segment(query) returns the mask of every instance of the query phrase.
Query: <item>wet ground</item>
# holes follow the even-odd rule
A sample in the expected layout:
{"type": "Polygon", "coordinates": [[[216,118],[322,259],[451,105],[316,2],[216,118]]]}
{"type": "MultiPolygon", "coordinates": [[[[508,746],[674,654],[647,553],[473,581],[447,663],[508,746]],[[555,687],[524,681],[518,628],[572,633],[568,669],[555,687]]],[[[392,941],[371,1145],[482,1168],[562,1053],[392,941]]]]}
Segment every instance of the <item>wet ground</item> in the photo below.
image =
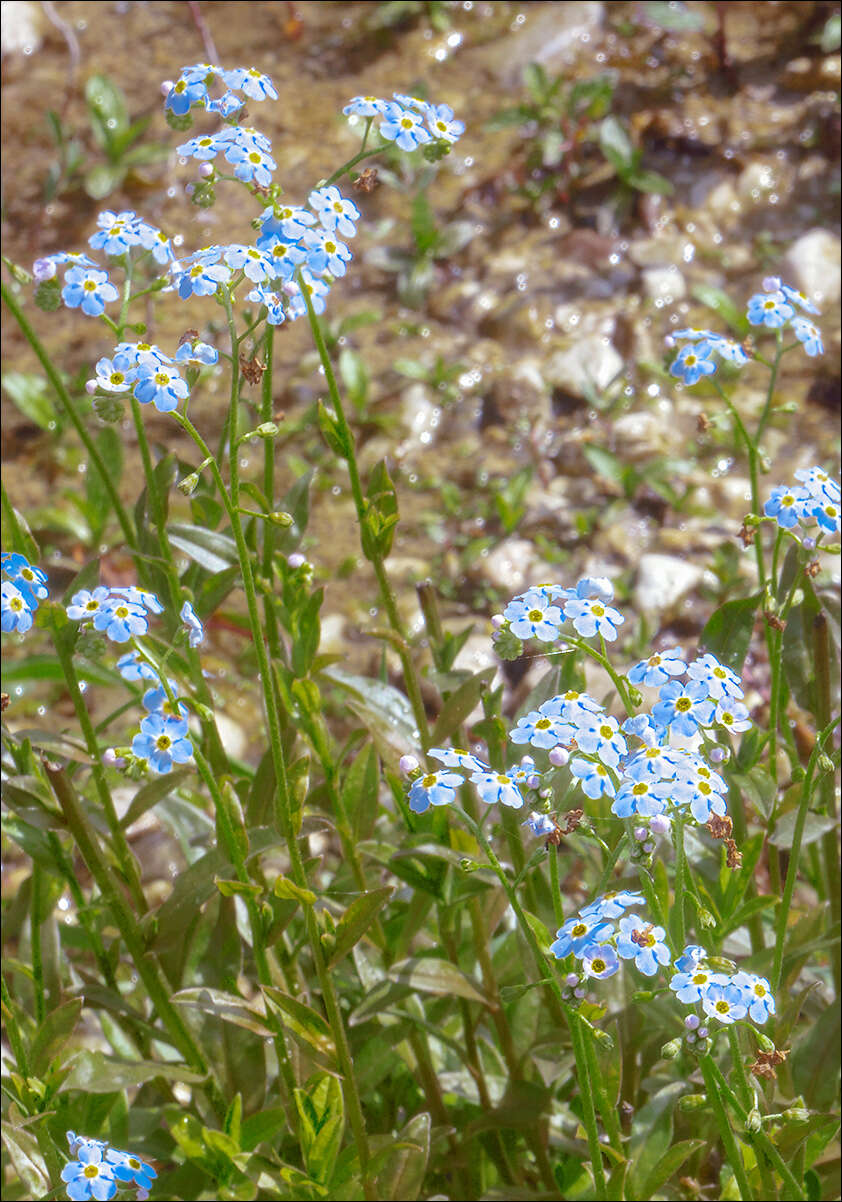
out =
{"type": "MultiPolygon", "coordinates": [[[[453,253],[413,255],[412,200],[426,180],[423,163],[391,163],[375,192],[355,197],[364,213],[351,270],[332,290],[329,320],[368,315],[339,344],[360,352],[370,376],[367,406],[357,414],[364,469],[388,456],[403,515],[392,563],[405,615],[417,627],[414,581],[431,573],[441,591],[445,618],[458,626],[479,618],[475,664],[488,652],[486,618],[504,599],[536,579],[574,580],[584,572],[610,575],[654,629],[690,638],[734,577],[751,571],[734,538],[747,507],[746,472],[712,389],[681,389],[666,373],[665,335],[686,324],[727,328],[702,300],[721,289],[741,308],[765,275],[778,274],[821,300],[825,357],[788,356],[777,396],[798,410],[778,416],[768,434],[769,488],[816,461],[837,470],[839,388],[839,56],[827,27],[839,5],[822,3],[649,5],[618,3],[74,3],[5,4],[3,65],[3,253],[21,265],[57,249],[84,249],[100,208],[130,208],[183,239],[188,251],[211,242],[249,241],[252,212],[222,186],[214,209],[192,208],[183,189],[196,175],[173,154],[180,139],[164,122],[159,83],[197,60],[258,67],[274,79],[280,101],[250,105],[250,120],[271,138],[280,178],[293,204],[355,150],[358,137],[340,111],[353,94],[419,93],[453,108],[468,130],[426,190],[435,223],[453,253]],[[80,144],[86,169],[102,161],[86,116],[83,85],[94,74],[106,74],[123,90],[132,117],[151,116],[145,138],[171,149],[164,161],[141,168],[98,203],[70,178],[45,206],[45,184],[57,154],[45,116],[51,108],[80,144]],[[611,107],[649,170],[671,181],[669,196],[623,188],[598,149],[594,128],[546,121],[544,151],[536,152],[537,123],[495,124],[495,114],[526,100],[523,71],[536,61],[565,88],[604,75],[612,82],[611,107]],[[701,28],[664,29],[686,17],[701,28]]],[[[360,560],[345,474],[330,461],[312,422],[312,406],[324,390],[303,321],[277,335],[276,400],[291,433],[277,450],[282,489],[313,464],[319,468],[306,550],[327,590],[324,646],[368,663],[373,583],[360,560]]],[[[57,515],[80,486],[81,456],[66,438],[57,440],[22,416],[3,395],[5,481],[16,505],[30,515],[47,559],[68,569],[90,554],[57,515]]],[[[30,306],[31,319],[70,379],[85,371],[112,346],[104,327],[76,312],[42,313],[30,306]]],[[[170,301],[157,309],[149,335],[164,346],[218,314],[214,306],[170,301]]],[[[221,428],[227,398],[212,381],[191,412],[212,446],[221,428]]],[[[762,406],[766,372],[752,364],[730,382],[748,419],[762,406]]],[[[4,370],[35,371],[32,354],[8,320],[4,321],[4,370]]],[[[150,437],[194,462],[164,415],[150,414],[150,437]]],[[[126,422],[126,497],[133,500],[137,477],[133,433],[126,422]]],[[[122,560],[105,556],[103,571],[121,573],[122,560]]]]}

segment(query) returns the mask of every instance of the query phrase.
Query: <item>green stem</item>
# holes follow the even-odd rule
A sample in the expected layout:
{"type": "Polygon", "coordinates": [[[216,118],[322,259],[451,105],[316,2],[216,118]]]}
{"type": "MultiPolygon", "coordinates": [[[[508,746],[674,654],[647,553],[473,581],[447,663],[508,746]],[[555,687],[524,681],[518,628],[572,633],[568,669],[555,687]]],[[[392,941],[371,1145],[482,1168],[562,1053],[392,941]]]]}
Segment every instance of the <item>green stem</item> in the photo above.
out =
{"type": "Polygon", "coordinates": [[[41,946],[41,921],[40,914],[42,895],[42,872],[38,864],[33,861],[31,879],[30,924],[31,964],[33,974],[36,1020],[39,1025],[43,1022],[46,1016],[46,1007],[41,946]]]}
{"type": "MultiPolygon", "coordinates": [[[[419,741],[425,753],[432,743],[417,672],[408,646],[406,633],[398,612],[396,600],[387,575],[383,557],[375,547],[367,551],[363,551],[372,564],[390,625],[396,637],[394,644],[401,661],[406,689],[419,734],[419,741]]],[[[319,322],[306,287],[300,282],[301,292],[306,304],[313,338],[325,373],[325,377],[343,445],[347,448],[346,460],[353,499],[362,536],[368,505],[364,496],[356,457],[355,440],[347,419],[330,358],[319,322]]]]}
{"type": "Polygon", "coordinates": [[[685,910],[684,901],[685,897],[687,869],[683,835],[683,821],[680,816],[675,818],[672,827],[673,840],[675,852],[675,870],[674,893],[676,912],[676,943],[678,947],[683,949],[686,943],[685,910]]]}
{"type": "Polygon", "coordinates": [[[182,1018],[169,999],[171,991],[154,960],[147,954],[139,933],[137,921],[113,880],[111,868],[100,850],[82,807],[65,773],[43,760],[44,770],[85,863],[111,912],[139,976],[143,982],[151,1003],[165,1027],[174,1046],[192,1069],[208,1078],[205,1086],[218,1114],[223,1117],[227,1109],[202,1053],[182,1018]]]}
{"type": "Polygon", "coordinates": [[[749,1185],[740,1149],[729,1122],[720,1090],[720,1085],[713,1070],[715,1066],[709,1052],[700,1059],[700,1065],[705,1081],[707,1097],[711,1104],[720,1134],[727,1159],[731,1166],[743,1202],[752,1202],[753,1194],[749,1185]]]}
{"type": "Polygon", "coordinates": [[[136,536],[128,515],[118,495],[116,487],[95,443],[89,434],[76,409],[68,392],[50,358],[22,311],[10,289],[4,283],[0,287],[3,299],[40,362],[47,376],[65,415],[69,418],[85,448],[89,459],[99,473],[126,542],[135,556],[141,572],[144,562],[137,558],[136,536]]]}
{"type": "Polygon", "coordinates": [[[595,1043],[592,1031],[582,1024],[582,1044],[585,1054],[591,1084],[600,1114],[612,1148],[622,1155],[622,1137],[616,1104],[611,1101],[603,1086],[603,1079],[597,1059],[595,1043]]]}
{"type": "MultiPolygon", "coordinates": [[[[831,659],[828,622],[824,610],[819,610],[813,621],[813,659],[816,685],[815,692],[815,716],[818,729],[825,729],[831,722],[831,659]]],[[[823,835],[821,844],[825,897],[829,900],[832,926],[836,926],[840,920],[840,891],[838,887],[838,869],[839,861],[836,825],[823,835]]],[[[833,773],[822,773],[817,785],[818,810],[836,820],[837,811],[833,773]]],[[[840,945],[837,939],[832,948],[832,967],[836,997],[839,998],[842,987],[842,965],[840,961],[840,945]]]]}
{"type": "Polygon", "coordinates": [[[79,684],[72,658],[66,646],[66,640],[61,632],[53,631],[53,641],[91,761],[91,770],[98,798],[102,806],[110,830],[112,845],[122,873],[138,912],[143,915],[148,909],[137,866],[120,823],[106,779],[96,735],[79,684]]]}
{"type": "Polygon", "coordinates": [[[601,1148],[592,1096],[594,1082],[589,1073],[582,1029],[577,1016],[571,1011],[568,1017],[568,1021],[576,1064],[578,1083],[583,1115],[583,1120],[587,1136],[594,1177],[596,1199],[603,1200],[607,1198],[607,1194],[601,1148]]]}

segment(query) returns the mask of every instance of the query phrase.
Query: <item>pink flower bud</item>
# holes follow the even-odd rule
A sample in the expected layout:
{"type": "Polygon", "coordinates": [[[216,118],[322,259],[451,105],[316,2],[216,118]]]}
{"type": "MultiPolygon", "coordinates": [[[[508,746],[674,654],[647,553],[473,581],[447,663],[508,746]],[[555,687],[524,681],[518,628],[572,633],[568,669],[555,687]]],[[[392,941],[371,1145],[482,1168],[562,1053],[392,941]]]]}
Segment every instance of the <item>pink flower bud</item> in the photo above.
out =
{"type": "Polygon", "coordinates": [[[567,749],[558,745],[549,750],[548,757],[549,761],[553,766],[558,767],[565,766],[568,762],[570,757],[567,749]]]}
{"type": "Polygon", "coordinates": [[[399,767],[403,774],[407,776],[419,767],[419,762],[416,757],[409,755],[405,755],[400,758],[399,767]]]}

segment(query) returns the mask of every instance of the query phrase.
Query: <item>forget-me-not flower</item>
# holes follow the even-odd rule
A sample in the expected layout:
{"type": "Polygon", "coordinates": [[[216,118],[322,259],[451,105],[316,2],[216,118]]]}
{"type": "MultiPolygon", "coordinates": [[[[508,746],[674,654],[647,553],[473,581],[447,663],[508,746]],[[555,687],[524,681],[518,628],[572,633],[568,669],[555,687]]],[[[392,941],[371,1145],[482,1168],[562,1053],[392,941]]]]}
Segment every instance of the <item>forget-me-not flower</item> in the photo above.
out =
{"type": "Polygon", "coordinates": [[[409,809],[416,814],[424,813],[430,806],[438,806],[452,803],[456,796],[456,790],[465,783],[464,778],[456,772],[441,770],[418,778],[412,784],[409,794],[409,809]]]}
{"type": "Polygon", "coordinates": [[[82,311],[90,316],[99,316],[104,312],[105,304],[117,301],[119,294],[117,288],[109,282],[108,273],[101,270],[72,267],[65,274],[65,285],[60,293],[65,304],[71,308],[81,307],[82,311]]]}

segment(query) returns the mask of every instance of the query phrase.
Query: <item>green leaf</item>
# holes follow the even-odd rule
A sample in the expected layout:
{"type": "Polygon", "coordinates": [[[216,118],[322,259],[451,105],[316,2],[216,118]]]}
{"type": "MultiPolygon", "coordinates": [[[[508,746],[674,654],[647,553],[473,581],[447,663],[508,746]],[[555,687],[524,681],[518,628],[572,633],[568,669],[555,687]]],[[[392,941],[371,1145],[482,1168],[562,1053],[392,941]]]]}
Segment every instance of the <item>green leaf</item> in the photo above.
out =
{"type": "Polygon", "coordinates": [[[750,644],[757,611],[763,596],[759,593],[748,597],[727,602],[715,611],[704,627],[699,638],[700,650],[712,653],[724,664],[740,675],[750,644]]]}
{"type": "Polygon", "coordinates": [[[359,353],[348,347],[344,347],[340,353],[338,363],[339,372],[350,400],[358,412],[362,412],[366,407],[368,399],[369,379],[363,358],[359,353]]]}
{"type": "Polygon", "coordinates": [[[264,893],[264,887],[258,883],[216,878],[215,883],[220,894],[225,897],[241,896],[255,898],[264,893]]]}
{"type": "Polygon", "coordinates": [[[317,899],[316,894],[310,890],[299,886],[288,878],[280,874],[274,883],[273,892],[276,897],[295,900],[306,906],[313,906],[317,899]]]}
{"type": "Polygon", "coordinates": [[[341,1086],[335,1078],[328,1074],[319,1074],[306,1089],[296,1089],[294,1095],[300,1119],[299,1137],[307,1170],[311,1177],[327,1185],[333,1176],[341,1145],[344,1128],[344,1108],[341,1086]]]}
{"type": "Polygon", "coordinates": [[[645,1192],[645,1183],[655,1174],[657,1167],[673,1143],[673,1112],[678,1099],[688,1088],[686,1082],[682,1080],[673,1082],[656,1091],[636,1113],[632,1121],[632,1129],[627,1159],[632,1163],[627,1196],[631,1198],[644,1198],[652,1196],[645,1192]]]}
{"type": "Polygon", "coordinates": [[[23,415],[40,428],[47,431],[58,431],[61,426],[56,410],[51,398],[48,382],[39,375],[15,372],[4,372],[0,378],[0,383],[15,406],[23,415]]]}
{"type": "Polygon", "coordinates": [[[328,966],[332,967],[349,952],[373,922],[378,912],[394,894],[394,888],[389,885],[366,893],[354,900],[337,923],[335,934],[335,945],[329,959],[328,966]]]}
{"type": "Polygon", "coordinates": [[[633,171],[626,176],[625,182],[632,187],[643,192],[662,195],[671,195],[674,191],[674,187],[670,180],[656,172],[649,170],[639,169],[633,171]]]}
{"type": "Polygon", "coordinates": [[[189,988],[173,994],[171,1001],[175,1004],[197,1009],[204,1013],[243,1028],[263,1037],[267,1037],[273,1034],[265,1015],[252,1007],[244,1000],[236,995],[221,990],[204,987],[189,988]]]}
{"type": "Polygon", "coordinates": [[[614,166],[618,173],[622,175],[630,171],[635,166],[635,151],[626,131],[619,119],[613,115],[609,115],[602,120],[599,129],[599,142],[601,150],[610,163],[614,166]]]}
{"type": "Polygon", "coordinates": [[[22,1126],[15,1126],[4,1121],[2,1128],[2,1140],[8,1151],[15,1174],[33,1198],[45,1198],[50,1195],[51,1187],[50,1175],[34,1134],[22,1126]]]}
{"type": "Polygon", "coordinates": [[[379,773],[379,761],[375,748],[368,742],[354,759],[343,778],[341,792],[343,807],[351,820],[353,828],[354,838],[358,842],[369,837],[373,829],[378,807],[379,773]]]}
{"type": "Polygon", "coordinates": [[[317,406],[317,418],[320,431],[329,449],[341,458],[348,460],[351,450],[346,433],[339,423],[334,412],[319,399],[317,406]]]}
{"type": "Polygon", "coordinates": [[[400,756],[417,748],[419,737],[411,707],[406,697],[390,684],[378,680],[350,674],[336,665],[331,665],[321,670],[320,675],[340,688],[346,696],[348,705],[375,737],[383,752],[396,752],[400,756]]]}
{"type": "Polygon", "coordinates": [[[422,1113],[415,1116],[398,1132],[395,1143],[388,1149],[383,1166],[377,1174],[377,1196],[388,1202],[412,1202],[420,1196],[430,1156],[431,1121],[428,1113],[422,1113]]]}
{"type": "Polygon", "coordinates": [[[408,985],[411,989],[443,996],[457,996],[486,1005],[490,1005],[480,987],[449,961],[431,957],[417,957],[404,960],[392,966],[387,973],[392,982],[408,985]]]}
{"type": "Polygon", "coordinates": [[[426,190],[420,190],[415,196],[412,207],[411,226],[416,247],[419,257],[427,254],[435,247],[438,237],[438,233],[434,214],[426,190]]]}
{"type": "Polygon", "coordinates": [[[120,164],[98,164],[85,173],[84,182],[85,191],[92,200],[102,200],[121,185],[126,175],[126,168],[120,164]]]}
{"type": "Polygon", "coordinates": [[[431,733],[432,745],[439,746],[452,736],[479,702],[480,698],[494,679],[497,669],[493,665],[472,676],[457,688],[446,700],[431,733]]]}
{"type": "Polygon", "coordinates": [[[62,1004],[50,1013],[41,1024],[30,1048],[30,1064],[33,1075],[43,1078],[51,1066],[52,1061],[70,1039],[77,1024],[83,1005],[82,998],[76,998],[62,1004]]]}
{"type": "Polygon", "coordinates": [[[691,294],[695,300],[717,313],[740,339],[745,338],[751,328],[744,313],[734,302],[728,294],[720,289],[710,285],[700,283],[693,286],[691,290],[691,294]]]}
{"type": "Polygon", "coordinates": [[[128,1062],[94,1051],[82,1050],[74,1061],[70,1074],[61,1087],[59,1092],[63,1093],[75,1090],[92,1093],[108,1093],[141,1085],[156,1078],[188,1084],[199,1084],[206,1079],[204,1075],[190,1070],[186,1065],[141,1060],[128,1062]]]}
{"type": "Polygon", "coordinates": [[[303,677],[309,673],[318,650],[321,634],[320,611],[324,596],[324,588],[317,588],[297,613],[294,625],[291,661],[292,669],[296,676],[303,677]]]}
{"type": "Polygon", "coordinates": [[[703,12],[696,10],[688,9],[686,5],[678,5],[668,0],[645,0],[640,7],[647,20],[667,31],[678,33],[701,32],[705,27],[705,17],[703,12]]]}
{"type": "Polygon", "coordinates": [[[265,1109],[244,1119],[241,1127],[240,1146],[245,1151],[252,1151],[264,1142],[277,1144],[281,1134],[287,1127],[286,1113],[283,1107],[278,1106],[265,1109]]]}
{"type": "MultiPolygon", "coordinates": [[[[834,816],[808,813],[804,826],[801,840],[802,846],[819,840],[826,832],[834,829],[837,823],[834,816]]],[[[798,815],[798,810],[794,809],[779,817],[773,832],[769,837],[769,842],[782,849],[791,849],[793,841],[794,830],[798,815]]]]}
{"type": "Polygon", "coordinates": [[[368,502],[365,519],[362,525],[362,548],[368,559],[386,558],[390,552],[394,531],[398,518],[398,507],[394,485],[390,477],[385,460],[380,460],[371,471],[366,496],[368,502]]]}
{"type": "MultiPolygon", "coordinates": [[[[85,476],[89,518],[96,539],[104,528],[111,505],[107,487],[95,465],[92,461],[85,476]]],[[[106,426],[97,433],[96,444],[109,478],[118,485],[122,475],[123,459],[123,440],[113,426],[106,426]]]]}
{"type": "Polygon", "coordinates": [[[214,531],[182,523],[170,523],[167,530],[170,543],[211,573],[222,572],[238,562],[236,544],[231,537],[214,531]]]}
{"type": "Polygon", "coordinates": [[[85,97],[95,138],[100,146],[108,151],[115,139],[129,127],[129,118],[124,96],[120,89],[105,75],[92,75],[85,84],[85,97]]]}
{"type": "Polygon", "coordinates": [[[324,1056],[335,1059],[336,1054],[334,1041],[329,1027],[325,1019],[317,1012],[298,999],[273,986],[262,986],[263,993],[281,1012],[281,1021],[295,1034],[324,1056]]]}
{"type": "Polygon", "coordinates": [[[641,1198],[654,1198],[657,1192],[681,1167],[688,1158],[701,1148],[706,1146],[706,1141],[701,1139],[690,1139],[676,1143],[662,1155],[643,1180],[641,1198]]]}
{"type": "Polygon", "coordinates": [[[132,800],[126,813],[120,821],[121,826],[126,829],[144,813],[159,802],[169,796],[189,778],[193,776],[193,771],[189,769],[180,769],[163,776],[154,778],[139,789],[132,800]]]}

